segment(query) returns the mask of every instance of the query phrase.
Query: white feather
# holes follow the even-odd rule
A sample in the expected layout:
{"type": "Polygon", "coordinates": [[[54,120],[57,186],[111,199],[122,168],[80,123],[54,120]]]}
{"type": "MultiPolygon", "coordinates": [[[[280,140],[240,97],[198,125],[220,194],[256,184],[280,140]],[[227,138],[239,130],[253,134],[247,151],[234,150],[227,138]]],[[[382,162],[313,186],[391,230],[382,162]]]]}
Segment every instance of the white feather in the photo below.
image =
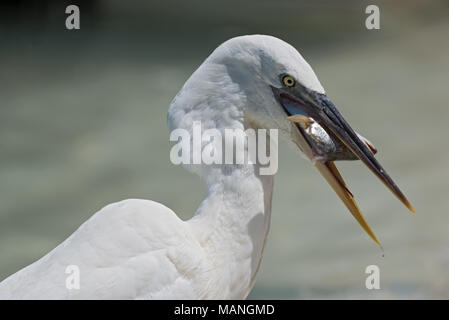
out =
{"type": "MultiPolygon", "coordinates": [[[[223,299],[244,299],[251,289],[262,258],[263,250],[270,223],[273,176],[259,176],[257,165],[187,166],[190,170],[200,175],[207,184],[208,194],[193,218],[185,222],[179,219],[173,211],[159,203],[146,200],[127,200],[109,205],[97,212],[66,240],[38,261],[19,271],[0,283],[0,299],[198,299],[202,298],[223,299]],[[65,268],[70,265],[77,265],[80,271],[80,289],[67,289],[65,268]]],[[[234,38],[219,46],[190,78],[171,104],[168,115],[169,129],[183,128],[191,131],[193,121],[200,120],[204,128],[277,128],[289,136],[290,124],[271,93],[270,85],[278,85],[280,73],[289,73],[304,85],[318,92],[325,92],[309,65],[295,49],[281,40],[268,36],[257,35],[234,38]]]]}

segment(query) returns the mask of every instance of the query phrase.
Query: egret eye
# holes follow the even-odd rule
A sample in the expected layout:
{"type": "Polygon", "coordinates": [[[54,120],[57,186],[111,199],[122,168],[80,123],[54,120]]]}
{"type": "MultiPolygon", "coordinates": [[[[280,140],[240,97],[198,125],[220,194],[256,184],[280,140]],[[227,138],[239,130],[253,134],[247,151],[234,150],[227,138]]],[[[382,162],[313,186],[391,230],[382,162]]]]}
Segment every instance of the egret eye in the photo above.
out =
{"type": "Polygon", "coordinates": [[[285,86],[289,87],[293,87],[295,84],[295,79],[292,77],[288,75],[287,75],[283,77],[282,81],[285,86]]]}

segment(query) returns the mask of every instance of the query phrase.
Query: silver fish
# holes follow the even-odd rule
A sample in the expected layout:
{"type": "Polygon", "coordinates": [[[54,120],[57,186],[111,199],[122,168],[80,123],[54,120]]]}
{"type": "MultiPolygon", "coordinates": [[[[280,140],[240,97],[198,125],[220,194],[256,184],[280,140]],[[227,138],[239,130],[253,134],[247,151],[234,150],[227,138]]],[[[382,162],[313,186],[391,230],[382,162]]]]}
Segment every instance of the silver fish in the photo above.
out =
{"type": "MultiPolygon", "coordinates": [[[[309,143],[312,145],[314,153],[313,161],[320,161],[322,162],[344,160],[356,160],[360,159],[356,155],[337,139],[331,135],[313,119],[304,115],[296,115],[286,118],[299,124],[308,138],[309,143]]],[[[367,139],[358,133],[356,133],[359,138],[368,148],[373,154],[377,154],[377,150],[373,144],[367,139]]]]}

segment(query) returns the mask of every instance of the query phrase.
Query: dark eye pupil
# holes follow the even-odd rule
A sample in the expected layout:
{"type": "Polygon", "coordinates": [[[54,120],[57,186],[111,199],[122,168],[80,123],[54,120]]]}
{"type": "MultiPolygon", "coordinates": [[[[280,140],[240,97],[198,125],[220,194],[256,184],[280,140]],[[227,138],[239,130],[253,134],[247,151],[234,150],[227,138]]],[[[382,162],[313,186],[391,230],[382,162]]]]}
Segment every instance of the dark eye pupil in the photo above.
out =
{"type": "Polygon", "coordinates": [[[291,87],[295,84],[295,80],[291,77],[290,76],[286,76],[282,79],[285,86],[291,87]]]}
{"type": "Polygon", "coordinates": [[[290,76],[289,78],[288,76],[284,78],[284,84],[287,86],[292,86],[294,85],[294,81],[290,76]]]}

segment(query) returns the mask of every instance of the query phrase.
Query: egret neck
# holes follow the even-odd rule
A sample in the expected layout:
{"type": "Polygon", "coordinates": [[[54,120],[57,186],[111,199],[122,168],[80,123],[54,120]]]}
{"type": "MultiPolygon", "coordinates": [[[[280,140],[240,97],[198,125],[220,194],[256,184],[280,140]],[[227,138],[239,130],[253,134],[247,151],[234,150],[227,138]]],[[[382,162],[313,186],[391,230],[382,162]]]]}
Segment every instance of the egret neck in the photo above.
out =
{"type": "MultiPolygon", "coordinates": [[[[197,174],[205,181],[207,188],[207,195],[193,217],[188,222],[209,259],[216,276],[214,282],[222,282],[215,285],[224,291],[223,297],[245,298],[253,285],[255,276],[259,267],[270,222],[273,182],[273,175],[261,175],[261,166],[256,160],[256,164],[242,164],[184,165],[185,168],[197,174]]],[[[218,129],[224,138],[226,129],[239,129],[243,132],[247,129],[271,129],[273,126],[263,126],[260,121],[255,121],[253,113],[247,112],[261,102],[250,98],[244,87],[238,84],[227,64],[214,58],[208,58],[190,77],[171,104],[168,113],[168,126],[171,131],[181,128],[190,132],[190,136],[193,137],[193,124],[197,121],[201,122],[203,132],[208,129],[218,129]]],[[[265,147],[272,160],[278,162],[271,153],[272,141],[267,137],[265,147]]],[[[246,143],[243,149],[235,148],[235,152],[248,152],[246,143]]],[[[191,148],[192,158],[198,149],[191,148]]],[[[223,142],[223,156],[226,149],[223,142]]]]}
{"type": "Polygon", "coordinates": [[[219,168],[214,169],[213,177],[207,181],[207,195],[198,209],[195,215],[189,222],[201,245],[220,276],[218,280],[223,282],[220,287],[224,288],[229,287],[230,295],[239,298],[245,298],[254,284],[255,277],[260,265],[270,224],[274,175],[259,175],[259,164],[247,165],[223,165],[219,168]]]}

